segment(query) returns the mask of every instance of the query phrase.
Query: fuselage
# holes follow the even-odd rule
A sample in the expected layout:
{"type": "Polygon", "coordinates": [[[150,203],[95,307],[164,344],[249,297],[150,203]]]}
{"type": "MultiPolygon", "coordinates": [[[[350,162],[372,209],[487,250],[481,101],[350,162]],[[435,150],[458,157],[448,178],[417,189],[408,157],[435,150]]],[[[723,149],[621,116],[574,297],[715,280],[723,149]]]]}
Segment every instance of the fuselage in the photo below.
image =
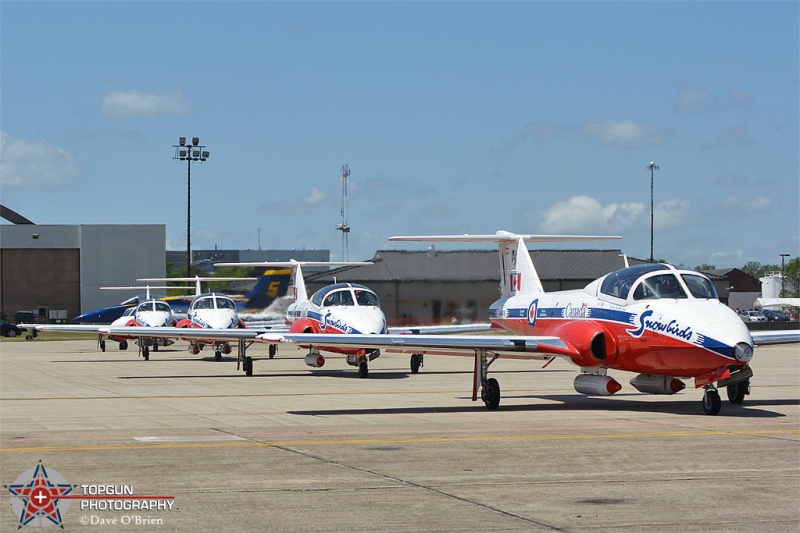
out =
{"type": "MultiPolygon", "coordinates": [[[[175,320],[171,309],[169,305],[162,301],[153,299],[143,301],[137,305],[126,310],[122,316],[110,324],[113,326],[131,326],[147,328],[150,327],[170,327],[175,325],[175,320]]],[[[112,339],[120,342],[133,337],[133,336],[112,335],[112,339]]]]}
{"type": "Polygon", "coordinates": [[[241,327],[241,323],[237,311],[235,303],[232,298],[222,294],[214,293],[205,293],[195,297],[189,307],[186,321],[177,327],[189,327],[202,328],[225,329],[241,327]]]}
{"type": "Polygon", "coordinates": [[[576,364],[583,367],[597,366],[633,372],[681,377],[696,377],[726,366],[745,366],[752,355],[753,342],[747,328],[735,313],[719,301],[713,286],[706,277],[696,272],[681,270],[662,264],[648,264],[626,268],[609,274],[590,284],[583,290],[542,293],[531,296],[509,296],[496,301],[489,309],[490,320],[507,330],[520,335],[557,335],[573,346],[581,355],[569,357],[576,364]]]}

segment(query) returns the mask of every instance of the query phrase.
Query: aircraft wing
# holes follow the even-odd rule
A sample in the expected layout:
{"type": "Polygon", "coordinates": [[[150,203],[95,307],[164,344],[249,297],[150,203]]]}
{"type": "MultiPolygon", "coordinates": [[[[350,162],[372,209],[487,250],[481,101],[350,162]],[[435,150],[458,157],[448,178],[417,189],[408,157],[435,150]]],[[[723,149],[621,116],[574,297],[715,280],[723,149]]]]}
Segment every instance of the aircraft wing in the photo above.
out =
{"type": "Polygon", "coordinates": [[[111,335],[130,336],[141,336],[141,330],[146,329],[147,336],[171,338],[196,339],[226,341],[230,342],[241,340],[255,340],[258,335],[269,331],[269,328],[235,328],[229,329],[195,328],[157,327],[150,327],[146,328],[126,326],[112,327],[108,326],[106,332],[111,335]]]}
{"type": "Polygon", "coordinates": [[[576,351],[558,337],[552,336],[465,335],[428,335],[362,334],[320,334],[267,332],[257,336],[257,341],[274,343],[278,342],[302,345],[313,345],[323,349],[327,348],[358,347],[384,349],[389,353],[405,353],[472,356],[478,351],[483,350],[491,354],[496,354],[504,358],[527,359],[549,359],[553,356],[564,356],[577,355],[576,351]]]}
{"type": "Polygon", "coordinates": [[[460,333],[478,331],[487,331],[492,329],[492,323],[485,323],[459,324],[436,325],[428,326],[415,326],[393,327],[387,329],[390,334],[439,334],[460,333]]]}
{"type": "Polygon", "coordinates": [[[751,331],[751,336],[755,345],[777,344],[786,343],[793,343],[800,342],[800,329],[794,330],[759,331],[751,331]]]}
{"type": "MultiPolygon", "coordinates": [[[[107,334],[110,325],[106,324],[93,325],[91,324],[19,324],[18,327],[31,330],[46,331],[72,332],[93,333],[100,333],[107,334]]],[[[140,331],[143,328],[135,328],[140,331]]]]}

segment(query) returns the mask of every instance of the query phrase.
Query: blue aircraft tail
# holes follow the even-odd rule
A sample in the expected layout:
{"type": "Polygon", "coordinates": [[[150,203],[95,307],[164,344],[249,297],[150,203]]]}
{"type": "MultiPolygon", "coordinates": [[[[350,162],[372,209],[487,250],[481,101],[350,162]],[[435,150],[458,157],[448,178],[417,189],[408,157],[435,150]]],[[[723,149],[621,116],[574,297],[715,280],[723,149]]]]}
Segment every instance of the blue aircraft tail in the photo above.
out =
{"type": "Polygon", "coordinates": [[[270,269],[264,270],[262,275],[258,279],[254,287],[247,295],[244,304],[244,308],[248,310],[255,309],[266,309],[275,299],[286,295],[291,282],[292,273],[292,269],[284,268],[286,269],[270,269]]]}

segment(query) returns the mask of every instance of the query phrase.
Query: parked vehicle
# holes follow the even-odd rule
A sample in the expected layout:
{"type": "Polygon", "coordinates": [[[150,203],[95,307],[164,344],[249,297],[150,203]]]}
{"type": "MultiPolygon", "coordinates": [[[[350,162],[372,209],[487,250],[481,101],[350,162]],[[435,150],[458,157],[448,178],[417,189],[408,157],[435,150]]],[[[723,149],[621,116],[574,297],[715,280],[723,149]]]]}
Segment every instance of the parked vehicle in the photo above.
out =
{"type": "Polygon", "coordinates": [[[763,313],[767,318],[768,321],[790,321],[789,316],[780,311],[774,310],[764,309],[763,313]]]}
{"type": "Polygon", "coordinates": [[[759,311],[743,311],[740,316],[744,322],[763,322],[767,321],[767,317],[759,311]]]}
{"type": "Polygon", "coordinates": [[[16,337],[23,334],[27,330],[20,328],[15,324],[2,320],[0,320],[0,332],[2,336],[9,337],[16,337]]]}

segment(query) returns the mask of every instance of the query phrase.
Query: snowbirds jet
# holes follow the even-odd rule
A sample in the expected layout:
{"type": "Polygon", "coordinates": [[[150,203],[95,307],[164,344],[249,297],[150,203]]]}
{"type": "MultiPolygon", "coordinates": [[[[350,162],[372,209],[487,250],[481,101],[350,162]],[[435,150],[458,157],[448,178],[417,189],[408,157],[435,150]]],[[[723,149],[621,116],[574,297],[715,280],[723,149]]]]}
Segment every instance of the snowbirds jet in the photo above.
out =
{"type": "MultiPolygon", "coordinates": [[[[302,271],[302,267],[343,266],[356,266],[373,264],[369,262],[315,262],[290,260],[289,262],[215,263],[217,267],[232,266],[239,267],[290,268],[294,270],[294,302],[289,305],[284,314],[289,333],[311,333],[323,335],[338,334],[385,334],[387,330],[386,319],[376,294],[365,286],[349,283],[337,283],[321,288],[309,298],[307,292],[302,271]]],[[[357,347],[334,348],[327,350],[336,353],[345,354],[347,364],[358,367],[359,376],[365,379],[368,375],[369,362],[380,356],[380,350],[357,347]]],[[[322,367],[326,361],[318,346],[309,346],[310,351],[305,357],[305,363],[314,368],[322,367]]],[[[276,351],[276,345],[271,343],[269,353],[272,358],[276,351]]]]}
{"type": "MultiPolygon", "coordinates": [[[[591,283],[583,290],[545,292],[524,242],[554,242],[620,239],[612,237],[521,235],[500,231],[493,235],[471,235],[392,237],[392,241],[453,242],[494,242],[498,244],[501,274],[501,296],[489,309],[490,321],[508,331],[510,335],[498,336],[357,334],[333,336],[314,334],[268,332],[259,336],[260,340],[337,347],[357,347],[412,354],[412,366],[414,354],[474,356],[473,401],[479,394],[488,409],[498,409],[501,393],[497,379],[487,377],[489,366],[499,358],[546,360],[561,357],[581,368],[573,383],[576,391],[587,395],[612,395],[623,386],[607,373],[611,370],[637,373],[629,384],[643,393],[674,395],[686,386],[681,379],[694,379],[695,388],[704,388],[702,406],[705,413],[716,416],[722,405],[717,387],[725,387],[730,403],[740,404],[749,393],[754,342],[747,327],[733,311],[719,301],[711,281],[698,272],[677,269],[667,264],[645,264],[628,267],[611,273],[591,283]]],[[[779,337],[781,342],[797,342],[798,334],[779,337]]]]}

